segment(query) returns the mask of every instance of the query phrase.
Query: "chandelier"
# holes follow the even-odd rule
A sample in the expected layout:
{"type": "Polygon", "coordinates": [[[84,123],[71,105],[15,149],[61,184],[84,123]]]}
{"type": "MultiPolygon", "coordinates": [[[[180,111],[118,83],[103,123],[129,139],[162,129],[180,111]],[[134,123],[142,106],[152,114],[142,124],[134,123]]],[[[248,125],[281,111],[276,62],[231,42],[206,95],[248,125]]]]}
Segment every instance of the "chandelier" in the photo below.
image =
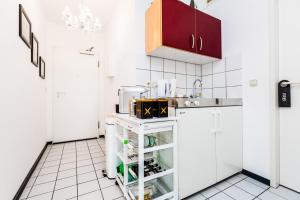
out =
{"type": "Polygon", "coordinates": [[[101,25],[99,19],[99,18],[93,16],[93,15],[90,9],[86,6],[82,4],[79,4],[79,12],[80,10],[79,16],[74,16],[68,6],[67,5],[62,13],[64,21],[66,26],[72,29],[80,29],[86,32],[95,32],[101,30],[101,25]]]}

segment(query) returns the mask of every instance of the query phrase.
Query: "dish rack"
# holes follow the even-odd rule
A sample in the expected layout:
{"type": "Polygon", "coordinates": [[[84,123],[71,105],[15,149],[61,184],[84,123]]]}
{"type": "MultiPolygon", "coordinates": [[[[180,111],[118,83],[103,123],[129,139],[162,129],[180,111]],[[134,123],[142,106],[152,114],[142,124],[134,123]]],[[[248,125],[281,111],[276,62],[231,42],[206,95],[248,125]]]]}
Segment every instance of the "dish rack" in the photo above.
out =
{"type": "Polygon", "coordinates": [[[127,200],[153,200],[178,199],[178,186],[177,163],[177,120],[175,117],[152,119],[139,119],[125,115],[116,115],[116,124],[117,128],[116,135],[117,141],[116,153],[118,158],[118,162],[116,182],[120,187],[124,195],[127,200]]]}

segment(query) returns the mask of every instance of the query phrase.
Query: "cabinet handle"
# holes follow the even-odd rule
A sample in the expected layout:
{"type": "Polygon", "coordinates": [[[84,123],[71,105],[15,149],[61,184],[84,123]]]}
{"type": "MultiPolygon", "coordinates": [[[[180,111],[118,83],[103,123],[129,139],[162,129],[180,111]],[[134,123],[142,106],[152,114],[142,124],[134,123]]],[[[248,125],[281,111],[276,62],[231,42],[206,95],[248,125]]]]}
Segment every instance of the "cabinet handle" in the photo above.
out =
{"type": "Polygon", "coordinates": [[[212,114],[213,126],[212,133],[216,133],[217,131],[217,126],[216,128],[217,125],[216,120],[217,122],[216,117],[216,111],[213,111],[212,114]]]}
{"type": "Polygon", "coordinates": [[[222,132],[223,126],[223,120],[221,116],[221,111],[218,111],[217,116],[218,114],[218,128],[217,132],[220,133],[222,132]]]}
{"type": "Polygon", "coordinates": [[[200,35],[199,40],[199,50],[201,51],[203,48],[203,39],[200,35]]]}
{"type": "Polygon", "coordinates": [[[194,49],[195,45],[195,36],[196,35],[192,34],[192,49],[194,49]]]}

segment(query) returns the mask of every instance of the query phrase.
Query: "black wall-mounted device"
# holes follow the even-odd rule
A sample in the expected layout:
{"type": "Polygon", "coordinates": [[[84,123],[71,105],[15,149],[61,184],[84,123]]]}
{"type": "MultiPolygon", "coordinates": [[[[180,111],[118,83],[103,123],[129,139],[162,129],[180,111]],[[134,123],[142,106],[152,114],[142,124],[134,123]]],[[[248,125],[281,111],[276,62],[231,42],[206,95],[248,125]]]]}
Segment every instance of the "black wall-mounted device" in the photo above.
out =
{"type": "Polygon", "coordinates": [[[278,83],[278,101],[279,107],[291,107],[291,85],[290,85],[288,80],[283,80],[278,83]],[[283,84],[286,83],[288,84],[283,84]]]}

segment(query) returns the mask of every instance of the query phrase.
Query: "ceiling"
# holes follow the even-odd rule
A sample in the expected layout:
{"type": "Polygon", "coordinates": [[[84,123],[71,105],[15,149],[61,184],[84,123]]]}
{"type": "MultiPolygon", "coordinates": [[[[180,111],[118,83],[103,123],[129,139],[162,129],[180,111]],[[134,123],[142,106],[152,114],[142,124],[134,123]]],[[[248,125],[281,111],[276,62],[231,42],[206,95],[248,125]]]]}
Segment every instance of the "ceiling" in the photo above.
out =
{"type": "Polygon", "coordinates": [[[111,14],[117,4],[119,0],[41,0],[45,15],[46,15],[46,19],[52,22],[62,24],[64,23],[62,19],[62,12],[65,8],[67,5],[71,10],[71,12],[75,15],[79,15],[79,10],[78,6],[81,2],[82,3],[90,8],[94,16],[99,18],[102,25],[104,27],[109,20],[111,16],[111,14]]]}

